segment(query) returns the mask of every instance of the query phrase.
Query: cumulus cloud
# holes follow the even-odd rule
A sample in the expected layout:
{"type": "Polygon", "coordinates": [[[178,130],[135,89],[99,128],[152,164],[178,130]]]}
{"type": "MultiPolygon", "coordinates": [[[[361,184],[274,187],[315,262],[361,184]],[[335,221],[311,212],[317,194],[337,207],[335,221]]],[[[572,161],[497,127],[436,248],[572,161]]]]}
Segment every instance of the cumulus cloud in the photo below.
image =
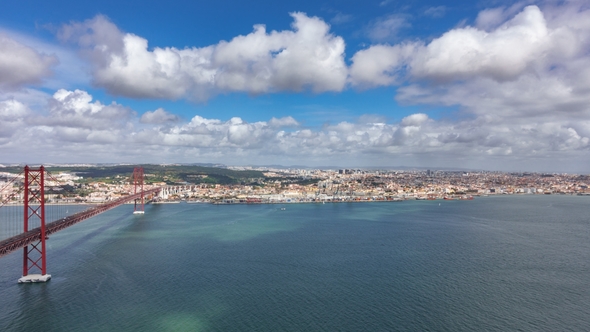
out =
{"type": "MultiPolygon", "coordinates": [[[[375,45],[354,55],[350,72],[352,84],[361,87],[398,85],[396,100],[407,104],[429,104],[447,106],[460,106],[463,112],[489,116],[513,116],[526,117],[533,121],[552,115],[557,118],[561,113],[570,117],[584,118],[588,116],[590,72],[590,25],[590,11],[574,4],[565,6],[547,7],[542,11],[538,6],[527,6],[489,32],[476,27],[457,28],[449,31],[427,44],[419,41],[395,45],[375,45]]],[[[508,10],[502,9],[499,14],[494,14],[502,19],[508,10]]]]}
{"type": "Polygon", "coordinates": [[[98,101],[92,102],[92,96],[85,91],[80,90],[70,91],[60,88],[49,102],[48,117],[44,118],[37,118],[30,120],[34,123],[41,123],[45,125],[56,127],[74,128],[78,129],[82,128],[92,130],[115,130],[121,127],[120,123],[134,114],[134,112],[127,108],[113,102],[111,105],[105,105],[98,101]]]}
{"type": "Polygon", "coordinates": [[[368,88],[378,86],[385,86],[397,84],[406,77],[407,63],[413,54],[418,46],[414,43],[407,43],[393,46],[383,45],[376,45],[364,50],[358,51],[352,58],[353,63],[350,69],[350,81],[354,86],[368,88]]]}
{"type": "Polygon", "coordinates": [[[23,127],[25,117],[30,113],[29,109],[22,103],[16,100],[13,99],[9,100],[0,101],[0,144],[6,142],[3,140],[9,139],[13,135],[21,128],[23,127]]]}
{"type": "Polygon", "coordinates": [[[343,122],[328,124],[318,128],[303,127],[294,117],[272,118],[267,121],[248,122],[237,116],[228,120],[206,118],[198,115],[187,121],[179,119],[165,126],[160,122],[172,114],[160,109],[149,113],[153,121],[147,122],[125,106],[114,104],[106,105],[94,100],[87,92],[60,90],[52,96],[45,111],[34,116],[24,103],[14,100],[0,101],[0,150],[4,158],[21,160],[23,146],[27,146],[27,156],[41,162],[83,161],[88,162],[163,162],[173,160],[177,162],[211,161],[239,164],[246,160],[250,163],[301,163],[315,165],[336,160],[343,165],[389,165],[403,155],[406,161],[427,156],[429,164],[456,166],[457,161],[470,162],[482,168],[536,167],[539,160],[545,165],[559,158],[584,159],[590,149],[590,119],[562,119],[557,121],[533,123],[518,119],[505,124],[499,117],[485,116],[457,121],[434,119],[423,113],[410,114],[398,122],[388,122],[382,118],[366,115],[353,122],[343,122]]]}
{"type": "Polygon", "coordinates": [[[375,45],[354,55],[351,76],[353,82],[364,82],[371,81],[371,77],[361,73],[357,68],[372,66],[371,75],[375,85],[395,82],[396,73],[405,67],[411,78],[423,79],[443,83],[453,81],[484,77],[499,81],[512,80],[527,72],[533,72],[541,66],[549,66],[567,61],[578,52],[576,34],[568,29],[550,29],[541,10],[535,6],[529,6],[491,33],[472,27],[468,27],[451,30],[427,44],[416,42],[404,45],[375,45]],[[390,60],[379,59],[384,56],[390,60]],[[407,45],[411,45],[409,53],[407,45]]]}
{"type": "Polygon", "coordinates": [[[45,78],[51,76],[52,72],[51,68],[58,63],[58,59],[52,55],[42,54],[30,47],[20,43],[4,34],[0,33],[0,90],[15,90],[27,85],[40,83],[45,78]]]}
{"type": "Polygon", "coordinates": [[[279,118],[272,117],[269,122],[269,126],[277,128],[282,127],[296,127],[300,125],[300,123],[290,116],[279,118]]]}
{"type": "MultiPolygon", "coordinates": [[[[438,152],[446,151],[450,155],[460,155],[459,149],[474,156],[504,156],[506,162],[538,158],[544,166],[552,163],[548,156],[561,153],[582,163],[588,160],[588,120],[590,116],[590,52],[590,10],[580,2],[574,2],[546,4],[542,7],[517,5],[484,10],[480,13],[474,26],[455,28],[428,42],[413,41],[392,45],[374,45],[353,55],[349,79],[353,86],[364,88],[379,86],[397,86],[396,100],[403,105],[433,105],[437,107],[451,107],[460,117],[455,122],[427,119],[426,115],[413,115],[402,120],[401,127],[421,118],[427,120],[418,127],[424,134],[420,148],[435,147],[438,152]]],[[[429,158],[437,154],[430,151],[429,158]]]]}
{"type": "Polygon", "coordinates": [[[490,31],[497,28],[502,24],[518,13],[524,6],[523,2],[518,2],[509,7],[500,7],[485,9],[480,12],[477,17],[475,21],[475,27],[486,31],[490,31]]]}
{"type": "Polygon", "coordinates": [[[223,156],[221,160],[237,162],[231,155],[237,151],[251,161],[268,162],[276,158],[311,163],[322,161],[338,160],[347,164],[370,163],[380,159],[391,160],[401,155],[409,156],[428,155],[430,160],[443,159],[472,159],[500,158],[505,165],[516,164],[523,158],[539,158],[547,162],[555,158],[576,156],[588,152],[590,145],[590,121],[561,121],[548,124],[517,123],[499,126],[497,120],[480,118],[455,122],[431,119],[425,114],[418,113],[407,116],[398,123],[374,122],[342,122],[328,125],[321,128],[300,128],[288,132],[274,126],[271,121],[248,123],[238,117],[225,121],[196,116],[189,122],[164,130],[155,128],[136,133],[136,142],[144,146],[175,148],[179,147],[196,148],[203,153],[217,152],[223,156]]]}
{"type": "Polygon", "coordinates": [[[6,100],[0,102],[0,118],[4,121],[13,121],[21,119],[29,113],[28,108],[22,103],[18,101],[13,99],[14,100],[6,100]]]}
{"type": "Polygon", "coordinates": [[[535,6],[529,6],[509,21],[491,33],[469,27],[449,31],[420,50],[411,61],[412,74],[417,77],[421,77],[445,82],[476,77],[488,77],[495,80],[510,80],[514,79],[532,67],[536,59],[550,50],[554,44],[542,12],[535,6]]]}
{"type": "Polygon", "coordinates": [[[417,113],[403,118],[401,122],[401,125],[405,127],[406,126],[419,126],[421,125],[429,119],[427,115],[423,113],[417,113]]]}
{"type": "MultiPolygon", "coordinates": [[[[180,162],[333,164],[335,160],[343,166],[421,164],[425,166],[462,166],[475,168],[586,171],[585,165],[590,162],[590,10],[574,2],[552,6],[514,7],[483,11],[474,26],[455,28],[429,41],[408,41],[392,45],[374,45],[353,55],[347,83],[359,88],[394,86],[399,104],[451,107],[454,113],[449,118],[443,109],[440,118],[423,110],[392,123],[385,117],[366,115],[349,122],[328,123],[321,127],[305,127],[299,120],[289,116],[250,123],[239,117],[215,120],[197,115],[186,121],[160,108],[139,116],[127,107],[115,103],[108,105],[93,100],[86,91],[58,90],[43,107],[31,107],[27,100],[0,94],[0,152],[5,157],[20,155],[19,147],[26,146],[39,156],[48,156],[47,151],[53,151],[51,160],[160,162],[174,160],[180,162]],[[23,128],[17,133],[9,128],[23,128]]],[[[122,32],[102,16],[63,30],[63,39],[78,41],[95,66],[95,83],[116,90],[118,94],[171,98],[207,98],[217,93],[242,91],[255,94],[286,90],[341,91],[348,70],[342,62],[344,42],[329,33],[329,27],[322,20],[296,13],[293,31],[267,32],[261,25],[253,33],[203,48],[148,48],[146,39],[122,32]],[[305,71],[312,68],[321,54],[326,55],[326,64],[338,64],[338,75],[330,76],[332,72],[317,70],[317,78],[305,71]],[[311,67],[297,64],[300,58],[310,57],[311,67]],[[287,63],[301,73],[291,73],[283,67],[287,63]],[[316,47],[315,45],[341,45],[342,49],[316,47]],[[312,56],[307,53],[313,50],[320,52],[312,56]]]]}
{"type": "Polygon", "coordinates": [[[141,123],[157,124],[161,124],[171,122],[177,122],[180,118],[176,115],[170,113],[161,108],[159,108],[152,112],[150,111],[145,112],[141,117],[140,120],[141,123]]]}
{"type": "Polygon", "coordinates": [[[93,79],[96,85],[107,89],[111,94],[139,98],[153,98],[205,100],[216,94],[227,92],[244,92],[255,94],[283,91],[295,91],[310,90],[317,93],[329,91],[341,91],[346,85],[347,69],[344,59],[345,44],[343,39],[330,33],[330,26],[320,19],[299,12],[290,14],[294,19],[292,30],[267,32],[264,25],[256,25],[252,33],[205,47],[179,49],[172,47],[148,49],[148,40],[134,34],[122,32],[103,15],[81,23],[75,23],[63,26],[58,35],[62,41],[76,42],[94,66],[93,79]]]}

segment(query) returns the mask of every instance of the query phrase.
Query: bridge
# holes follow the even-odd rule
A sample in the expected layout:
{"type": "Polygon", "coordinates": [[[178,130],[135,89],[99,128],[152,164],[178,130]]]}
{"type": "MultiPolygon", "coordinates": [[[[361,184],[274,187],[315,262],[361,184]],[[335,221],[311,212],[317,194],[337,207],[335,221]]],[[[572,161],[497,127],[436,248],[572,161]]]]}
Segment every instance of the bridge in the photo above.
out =
{"type": "Polygon", "coordinates": [[[157,194],[161,191],[161,187],[144,189],[144,177],[143,168],[136,167],[130,179],[127,194],[99,205],[93,205],[72,214],[68,214],[68,206],[71,207],[71,203],[59,204],[50,204],[45,194],[51,190],[51,186],[46,185],[47,179],[54,185],[60,182],[43,166],[36,168],[25,166],[24,171],[20,174],[13,177],[0,191],[0,197],[4,198],[0,203],[0,216],[0,257],[7,255],[22,248],[23,252],[23,270],[22,277],[18,279],[18,283],[47,282],[52,276],[47,274],[46,253],[46,242],[49,236],[59,231],[130,201],[134,201],[134,214],[144,214],[144,198],[157,194]],[[46,212],[49,207],[51,213],[46,212]],[[5,198],[2,193],[7,193],[5,198]],[[46,219],[52,220],[46,223],[46,219]]]}

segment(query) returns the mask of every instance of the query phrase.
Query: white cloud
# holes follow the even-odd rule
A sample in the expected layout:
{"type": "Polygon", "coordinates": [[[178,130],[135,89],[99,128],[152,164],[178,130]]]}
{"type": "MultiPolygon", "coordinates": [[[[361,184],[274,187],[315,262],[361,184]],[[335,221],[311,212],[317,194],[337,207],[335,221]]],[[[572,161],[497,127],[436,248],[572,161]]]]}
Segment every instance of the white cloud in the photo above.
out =
{"type": "Polygon", "coordinates": [[[252,33],[206,47],[178,49],[173,47],[148,49],[148,40],[135,35],[122,32],[103,15],[87,21],[63,26],[58,36],[63,40],[77,42],[95,67],[93,77],[95,85],[106,88],[111,94],[140,98],[153,98],[205,100],[216,94],[225,92],[270,93],[280,91],[295,91],[310,90],[317,93],[343,90],[346,84],[347,68],[344,62],[345,45],[342,38],[330,34],[328,24],[316,17],[309,17],[303,13],[292,13],[294,30],[267,32],[263,25],[256,25],[252,33]]]}
{"type": "Polygon", "coordinates": [[[48,101],[52,95],[40,90],[29,88],[23,88],[14,91],[8,91],[0,92],[0,101],[13,100],[17,100],[22,103],[27,105],[27,107],[36,110],[45,109],[48,101]]]}
{"type": "Polygon", "coordinates": [[[6,140],[19,131],[24,125],[24,120],[26,116],[30,113],[29,109],[22,103],[13,99],[8,100],[0,101],[0,144],[6,143],[5,139],[6,140]]]}
{"type": "Polygon", "coordinates": [[[56,57],[51,55],[41,54],[32,48],[17,41],[9,37],[5,33],[0,33],[0,90],[16,90],[24,86],[32,84],[38,84],[44,79],[52,75],[51,68],[59,62],[56,57]]]}
{"type": "Polygon", "coordinates": [[[442,81],[458,80],[475,77],[488,77],[492,79],[501,81],[514,79],[530,68],[537,59],[551,48],[552,36],[549,31],[542,13],[537,6],[529,6],[499,28],[490,33],[469,27],[449,31],[439,38],[435,39],[413,57],[410,63],[413,76],[442,81]]]}
{"type": "MultiPolygon", "coordinates": [[[[478,17],[476,26],[453,29],[427,43],[416,41],[392,45],[375,45],[354,54],[350,71],[350,80],[353,85],[364,88],[378,86],[398,86],[395,99],[403,105],[431,105],[456,109],[460,120],[446,122],[430,120],[419,128],[431,128],[416,151],[426,147],[437,147],[424,158],[432,161],[444,151],[453,156],[463,155],[461,150],[473,157],[463,156],[461,160],[484,160],[484,156],[502,156],[504,165],[522,163],[521,170],[527,167],[577,167],[578,171],[590,157],[588,144],[590,111],[590,52],[590,12],[582,3],[576,1],[544,7],[515,5],[509,8],[485,10],[478,17]],[[558,155],[567,160],[568,166],[562,165],[548,157],[558,155]]],[[[479,167],[487,168],[482,162],[479,167]]]]}
{"type": "Polygon", "coordinates": [[[0,118],[4,121],[13,121],[24,118],[29,112],[27,107],[22,103],[13,99],[11,100],[0,101],[0,118]]]}
{"type": "Polygon", "coordinates": [[[407,63],[419,45],[415,43],[407,43],[393,46],[381,45],[376,45],[364,50],[358,51],[352,58],[353,63],[350,68],[350,78],[351,82],[354,86],[367,87],[384,86],[398,84],[400,80],[405,78],[407,63]]]}
{"type": "Polygon", "coordinates": [[[134,112],[127,108],[113,102],[111,105],[105,105],[98,101],[92,102],[92,96],[85,91],[79,90],[71,91],[60,89],[53,96],[49,103],[48,117],[42,118],[31,119],[31,122],[38,124],[42,123],[49,126],[73,128],[83,128],[91,130],[110,130],[114,131],[121,128],[125,120],[132,116],[134,112]]]}
{"type": "MultiPolygon", "coordinates": [[[[481,13],[475,26],[456,28],[428,42],[414,41],[391,45],[374,45],[353,55],[348,82],[354,87],[396,86],[396,101],[404,105],[422,105],[453,108],[453,121],[443,109],[442,117],[418,112],[391,123],[383,116],[366,115],[349,122],[329,123],[320,128],[306,127],[291,116],[252,123],[237,116],[229,120],[210,119],[197,115],[187,122],[162,109],[138,115],[127,107],[117,104],[104,105],[84,91],[58,90],[45,104],[39,101],[40,95],[27,97],[24,93],[0,94],[0,155],[21,162],[22,147],[38,158],[56,158],[48,161],[75,161],[192,162],[199,161],[233,163],[309,164],[374,165],[421,164],[427,166],[456,166],[489,169],[515,169],[585,171],[590,155],[590,12],[575,2],[564,5],[502,9],[481,13]]],[[[290,90],[339,91],[344,87],[347,69],[343,62],[344,41],[332,35],[324,21],[294,13],[295,22],[293,31],[268,32],[260,25],[250,34],[204,48],[147,48],[147,40],[134,35],[122,33],[110,22],[102,17],[63,29],[62,37],[80,42],[95,67],[95,81],[119,94],[169,98],[207,98],[217,93],[236,91],[259,93],[290,90]]]]}
{"type": "Polygon", "coordinates": [[[42,83],[43,88],[55,90],[62,88],[78,87],[83,86],[87,86],[90,80],[86,62],[81,58],[76,51],[70,48],[40,39],[38,37],[0,28],[0,33],[5,35],[21,44],[28,46],[36,52],[43,55],[48,54],[59,61],[51,67],[51,75],[43,78],[42,83]]]}
{"type": "Polygon", "coordinates": [[[388,85],[400,85],[396,99],[406,104],[429,104],[447,106],[460,106],[463,112],[491,116],[518,116],[533,119],[552,115],[557,118],[561,115],[582,118],[589,116],[590,96],[587,92],[590,81],[590,55],[587,51],[590,47],[590,11],[571,5],[564,7],[548,7],[541,11],[537,6],[528,6],[490,32],[471,27],[453,29],[427,44],[417,42],[395,45],[375,45],[354,55],[350,71],[352,84],[361,87],[388,85]]]}
{"type": "Polygon", "coordinates": [[[140,119],[141,124],[142,123],[157,124],[161,124],[171,122],[176,122],[180,120],[178,116],[170,113],[161,108],[159,108],[152,112],[148,111],[143,114],[140,119]]]}
{"type": "Polygon", "coordinates": [[[269,122],[269,126],[276,128],[283,127],[296,127],[300,125],[300,123],[290,116],[279,118],[272,117],[269,122]]]}
{"type": "Polygon", "coordinates": [[[417,113],[403,118],[401,122],[402,127],[403,126],[419,126],[423,124],[424,122],[428,121],[428,117],[426,114],[422,113],[417,113]]]}
{"type": "Polygon", "coordinates": [[[445,82],[485,77],[499,81],[512,80],[527,72],[533,72],[540,66],[547,66],[551,60],[566,61],[579,51],[575,45],[576,34],[566,29],[550,30],[542,13],[537,6],[529,6],[491,33],[471,27],[454,29],[435,39],[426,45],[416,42],[411,44],[390,46],[375,45],[354,55],[351,71],[351,77],[354,82],[363,82],[370,81],[371,77],[359,75],[359,71],[355,71],[355,67],[373,66],[371,71],[374,85],[381,85],[388,81],[394,84],[396,74],[400,69],[408,68],[407,72],[414,78],[430,80],[436,82],[445,82]],[[407,45],[413,45],[410,53],[407,45]],[[389,60],[384,60],[382,56],[387,56],[389,60]],[[568,43],[574,41],[574,46],[568,43]]]}
{"type": "Polygon", "coordinates": [[[493,30],[497,28],[501,25],[519,12],[526,5],[522,2],[518,2],[508,7],[499,7],[486,9],[481,11],[478,15],[475,22],[475,27],[482,30],[489,31],[493,30]]]}
{"type": "MultiPolygon", "coordinates": [[[[584,159],[590,149],[590,120],[563,119],[558,121],[531,123],[524,120],[514,120],[504,124],[502,117],[484,116],[454,122],[434,119],[423,113],[412,114],[393,124],[371,116],[360,117],[356,122],[342,122],[326,125],[320,128],[304,128],[292,117],[272,118],[268,121],[247,122],[237,116],[228,120],[208,119],[197,115],[188,121],[179,120],[164,127],[159,121],[145,122],[134,112],[119,104],[104,105],[83,91],[60,90],[54,94],[45,113],[30,118],[31,111],[21,102],[14,100],[0,101],[0,126],[3,130],[0,139],[0,150],[5,161],[20,160],[25,156],[38,162],[102,162],[106,161],[119,162],[184,162],[207,161],[243,164],[245,159],[250,163],[298,163],[316,165],[336,160],[342,165],[389,165],[402,155],[406,161],[427,157],[429,164],[460,166],[457,162],[471,163],[472,167],[490,168],[539,167],[539,161],[546,165],[557,158],[565,158],[569,160],[584,159]],[[4,130],[4,125],[17,130],[4,130]],[[21,150],[26,146],[26,154],[21,150]]],[[[155,118],[164,119],[171,114],[159,109],[150,113],[155,118]]]]}

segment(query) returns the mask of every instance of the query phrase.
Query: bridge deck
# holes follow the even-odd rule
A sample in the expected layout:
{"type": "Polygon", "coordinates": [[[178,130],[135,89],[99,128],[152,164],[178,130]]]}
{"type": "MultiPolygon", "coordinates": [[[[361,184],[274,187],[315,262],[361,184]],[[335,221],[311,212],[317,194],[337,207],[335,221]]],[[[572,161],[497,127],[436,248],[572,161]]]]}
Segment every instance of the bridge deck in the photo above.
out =
{"type": "MultiPolygon", "coordinates": [[[[135,194],[120,198],[116,200],[90,208],[86,210],[72,215],[46,224],[46,234],[47,236],[68,227],[118,206],[127,202],[141,197],[141,193],[135,194]]],[[[39,227],[29,231],[4,240],[0,242],[0,257],[1,257],[26,246],[36,241],[40,240],[41,234],[41,228],[39,227]]],[[[149,194],[156,193],[162,189],[160,187],[142,192],[144,196],[149,194]]]]}

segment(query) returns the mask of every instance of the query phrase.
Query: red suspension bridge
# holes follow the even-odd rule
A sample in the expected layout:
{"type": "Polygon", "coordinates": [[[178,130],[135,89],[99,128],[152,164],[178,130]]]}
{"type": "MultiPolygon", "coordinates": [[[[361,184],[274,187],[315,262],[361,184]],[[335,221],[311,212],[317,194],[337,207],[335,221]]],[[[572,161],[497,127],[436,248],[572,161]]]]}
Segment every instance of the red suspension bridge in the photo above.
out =
{"type": "Polygon", "coordinates": [[[46,245],[49,235],[97,215],[127,202],[134,201],[134,214],[140,214],[144,212],[144,199],[149,196],[157,194],[162,188],[153,188],[144,190],[144,177],[143,168],[139,167],[135,168],[125,195],[102,204],[84,207],[79,205],[73,207],[71,203],[61,204],[48,203],[48,194],[59,181],[42,166],[35,168],[26,166],[21,174],[12,178],[5,187],[0,188],[0,194],[8,192],[7,196],[0,201],[0,257],[1,257],[23,248],[23,271],[18,283],[48,281],[52,276],[47,274],[46,251],[46,245]],[[69,214],[69,209],[78,211],[69,214]],[[54,186],[47,186],[51,182],[54,186]]]}

